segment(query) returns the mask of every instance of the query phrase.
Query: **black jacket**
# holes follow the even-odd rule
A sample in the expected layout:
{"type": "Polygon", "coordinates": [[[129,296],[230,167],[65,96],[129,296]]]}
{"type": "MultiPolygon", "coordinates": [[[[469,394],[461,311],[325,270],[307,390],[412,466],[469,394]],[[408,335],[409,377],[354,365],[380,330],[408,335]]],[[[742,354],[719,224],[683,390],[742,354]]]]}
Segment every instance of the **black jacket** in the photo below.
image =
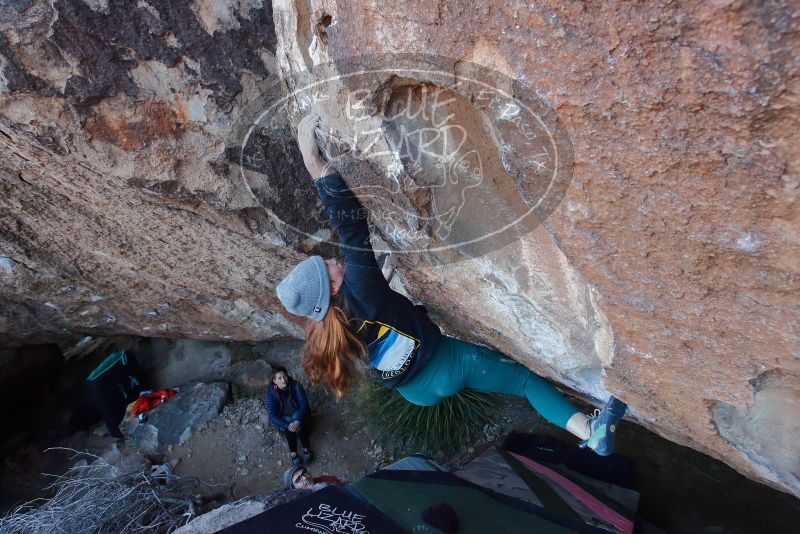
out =
{"type": "Polygon", "coordinates": [[[332,224],[340,235],[340,247],[344,257],[344,279],[337,298],[337,304],[342,305],[346,301],[351,317],[355,318],[354,328],[367,345],[370,365],[376,372],[383,384],[389,387],[396,387],[406,382],[426,364],[437,349],[442,335],[439,328],[430,319],[422,307],[416,306],[408,299],[390,288],[377,263],[370,242],[366,211],[338,174],[332,174],[315,180],[319,196],[332,224]]]}

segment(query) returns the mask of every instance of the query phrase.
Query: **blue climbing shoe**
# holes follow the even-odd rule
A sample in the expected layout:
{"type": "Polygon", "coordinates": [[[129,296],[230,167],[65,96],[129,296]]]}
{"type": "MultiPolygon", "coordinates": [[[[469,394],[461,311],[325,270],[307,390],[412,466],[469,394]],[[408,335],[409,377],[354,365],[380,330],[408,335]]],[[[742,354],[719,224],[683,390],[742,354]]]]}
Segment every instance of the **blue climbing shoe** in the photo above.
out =
{"type": "Polygon", "coordinates": [[[607,456],[613,453],[615,446],[615,439],[617,427],[619,422],[623,417],[627,408],[626,404],[611,396],[605,405],[602,410],[595,410],[595,414],[589,418],[590,434],[590,438],[580,443],[580,447],[587,447],[593,450],[597,454],[601,456],[607,456]]]}

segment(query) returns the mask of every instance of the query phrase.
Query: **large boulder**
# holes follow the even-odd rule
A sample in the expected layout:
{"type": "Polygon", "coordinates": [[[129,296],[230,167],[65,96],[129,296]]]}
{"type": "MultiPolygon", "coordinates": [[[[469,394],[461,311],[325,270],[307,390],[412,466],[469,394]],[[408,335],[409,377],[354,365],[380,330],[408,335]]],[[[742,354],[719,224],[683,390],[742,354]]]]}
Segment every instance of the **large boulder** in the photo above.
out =
{"type": "Polygon", "coordinates": [[[209,512],[200,515],[185,525],[175,531],[176,534],[212,534],[248,519],[265,511],[265,504],[249,498],[227,504],[209,512]]]}
{"type": "Polygon", "coordinates": [[[228,382],[203,383],[199,382],[180,387],[176,395],[146,413],[146,421],[139,422],[134,418],[132,422],[124,421],[122,426],[138,450],[144,453],[153,455],[165,452],[170,445],[183,444],[191,435],[195,427],[208,422],[217,417],[230,398],[228,382]]]}
{"type": "Polygon", "coordinates": [[[254,343],[238,343],[205,341],[189,339],[147,338],[136,340],[128,345],[128,351],[136,357],[145,383],[154,388],[167,388],[193,381],[205,381],[224,380],[240,388],[247,394],[263,393],[271,381],[272,366],[281,365],[293,371],[298,376],[303,372],[298,368],[302,351],[302,341],[293,338],[279,339],[254,343]]]}
{"type": "MultiPolygon", "coordinates": [[[[372,3],[322,1],[213,3],[179,0],[169,3],[30,0],[0,3],[0,281],[0,330],[6,343],[35,342],[81,333],[239,340],[302,337],[301,323],[281,310],[274,285],[307,253],[331,251],[330,238],[287,122],[259,132],[244,128],[279,73],[292,89],[302,89],[302,71],[332,62],[322,73],[333,77],[317,92],[295,100],[291,123],[311,100],[318,100],[335,133],[345,177],[372,212],[375,245],[390,251],[425,250],[398,256],[398,281],[448,332],[499,348],[543,375],[598,401],[612,392],[630,405],[631,417],[666,437],[721,459],[749,476],[800,496],[800,433],[793,409],[800,395],[797,303],[800,275],[798,195],[798,7],[796,2],[628,3],[501,2],[372,3]],[[473,148],[441,168],[424,160],[412,166],[390,156],[361,165],[346,143],[388,117],[386,105],[434,106],[436,93],[473,148]],[[495,88],[532,105],[572,173],[560,174],[554,202],[539,206],[537,184],[528,179],[548,165],[536,130],[522,130],[521,110],[496,103],[469,84],[444,88],[441,73],[466,77],[477,66],[498,74],[495,88]],[[334,75],[359,67],[359,54],[370,68],[398,52],[436,57],[415,71],[374,77],[360,87],[334,75]],[[489,247],[463,240],[487,221],[506,221],[528,207],[538,216],[519,232],[506,232],[489,247]],[[438,184],[444,170],[493,201],[479,203],[451,187],[442,198],[416,186],[438,184]],[[470,183],[475,168],[484,168],[490,181],[470,183]],[[424,216],[441,206],[452,207],[433,223],[424,216]]],[[[403,132],[430,133],[420,112],[370,132],[383,150],[403,132]]]]}
{"type": "Polygon", "coordinates": [[[449,332],[500,348],[538,372],[600,401],[612,392],[629,404],[632,417],[663,436],[721,459],[749,476],[800,496],[800,425],[795,414],[800,392],[800,333],[797,310],[800,285],[800,220],[798,208],[800,63],[797,2],[672,4],[654,3],[487,2],[386,3],[311,1],[274,4],[279,66],[301,110],[317,91],[308,89],[306,69],[326,80],[318,106],[332,134],[335,163],[371,213],[372,228],[389,250],[421,250],[396,258],[405,286],[449,332]],[[537,216],[516,241],[499,237],[480,250],[464,237],[527,208],[537,216]],[[456,221],[426,221],[431,212],[440,216],[451,200],[458,200],[456,221]],[[556,194],[536,188],[549,175],[556,194]],[[556,174],[558,164],[571,164],[571,177],[556,174]]]}
{"type": "MultiPolygon", "coordinates": [[[[0,164],[0,326],[4,345],[63,338],[79,332],[91,335],[119,334],[225,340],[255,340],[302,335],[297,322],[281,313],[273,288],[288,265],[303,258],[300,245],[285,239],[239,175],[235,127],[246,103],[255,99],[274,72],[275,39],[270,3],[240,2],[213,8],[197,2],[179,0],[160,7],[134,0],[100,2],[38,0],[0,3],[0,134],[4,156],[0,164]]],[[[290,190],[306,173],[288,126],[263,142],[273,166],[262,170],[290,190]]]]}
{"type": "Polygon", "coordinates": [[[250,497],[233,502],[206,513],[198,516],[185,525],[175,531],[175,534],[211,534],[241,522],[269,509],[286,503],[308,494],[308,490],[291,489],[275,492],[267,495],[250,497]]]}

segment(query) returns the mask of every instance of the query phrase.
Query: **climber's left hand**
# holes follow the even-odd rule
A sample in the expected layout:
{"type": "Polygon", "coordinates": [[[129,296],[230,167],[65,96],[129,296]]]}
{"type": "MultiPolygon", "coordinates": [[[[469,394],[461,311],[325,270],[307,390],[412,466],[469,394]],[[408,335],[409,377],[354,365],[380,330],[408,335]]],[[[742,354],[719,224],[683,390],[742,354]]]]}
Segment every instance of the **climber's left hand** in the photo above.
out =
{"type": "Polygon", "coordinates": [[[301,120],[298,125],[298,144],[306,167],[313,180],[329,174],[326,163],[320,154],[315,135],[315,129],[318,125],[320,121],[319,115],[313,110],[301,120]]]}

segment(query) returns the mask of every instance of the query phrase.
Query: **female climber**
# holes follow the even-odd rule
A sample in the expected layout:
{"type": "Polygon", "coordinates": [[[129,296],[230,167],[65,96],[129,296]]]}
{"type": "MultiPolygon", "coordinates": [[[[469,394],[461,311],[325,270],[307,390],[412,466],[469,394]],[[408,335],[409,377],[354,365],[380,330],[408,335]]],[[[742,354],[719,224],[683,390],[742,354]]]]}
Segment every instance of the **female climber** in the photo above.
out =
{"type": "Polygon", "coordinates": [[[356,359],[366,360],[385,386],[394,388],[409,402],[422,406],[434,405],[464,388],[526,397],[534,409],[550,422],[577,436],[582,447],[588,447],[601,456],[613,453],[617,425],[625,413],[626,405],[612,396],[602,409],[589,416],[580,412],[546,380],[497,351],[443,335],[421,306],[416,306],[407,298],[391,289],[376,261],[370,242],[366,211],[338,174],[330,169],[320,153],[315,134],[320,118],[313,112],[299,122],[298,143],[307,169],[313,179],[323,206],[339,236],[344,262],[312,256],[299,263],[277,286],[277,296],[290,313],[307,317],[303,367],[313,383],[328,382],[339,398],[347,390],[356,372],[356,359]]]}

